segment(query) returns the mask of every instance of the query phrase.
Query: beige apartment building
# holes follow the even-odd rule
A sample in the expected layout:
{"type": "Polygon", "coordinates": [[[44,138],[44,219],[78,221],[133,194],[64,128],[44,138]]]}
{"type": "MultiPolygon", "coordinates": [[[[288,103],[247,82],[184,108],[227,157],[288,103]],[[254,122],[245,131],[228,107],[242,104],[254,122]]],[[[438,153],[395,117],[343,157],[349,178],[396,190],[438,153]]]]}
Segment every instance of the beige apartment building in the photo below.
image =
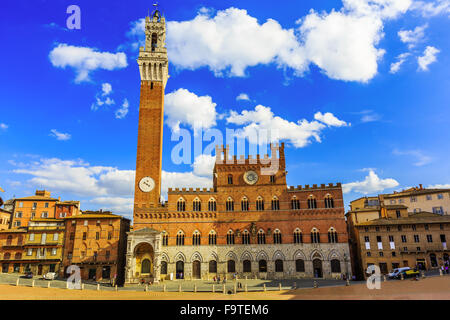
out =
{"type": "Polygon", "coordinates": [[[404,190],[400,192],[396,192],[389,194],[380,195],[380,200],[386,205],[404,205],[408,207],[408,212],[430,212],[443,215],[450,215],[450,189],[425,189],[420,183],[419,187],[415,187],[404,190]]]}
{"type": "MultiPolygon", "coordinates": [[[[373,197],[365,197],[352,201],[350,205],[351,209],[346,214],[352,260],[353,273],[360,279],[366,278],[365,271],[369,265],[376,264],[384,275],[395,268],[404,266],[415,267],[424,270],[434,269],[449,261],[449,249],[446,243],[450,236],[450,216],[440,211],[435,213],[411,209],[407,205],[411,197],[425,198],[428,193],[424,192],[425,189],[416,188],[412,190],[406,190],[395,194],[402,194],[398,197],[394,197],[396,203],[389,201],[393,198],[386,198],[386,194],[373,197]],[[401,198],[402,202],[398,203],[401,198]]],[[[431,194],[438,200],[444,200],[448,195],[448,190],[442,189],[438,191],[434,189],[431,194]],[[442,199],[437,199],[437,194],[443,194],[442,199]]]]}

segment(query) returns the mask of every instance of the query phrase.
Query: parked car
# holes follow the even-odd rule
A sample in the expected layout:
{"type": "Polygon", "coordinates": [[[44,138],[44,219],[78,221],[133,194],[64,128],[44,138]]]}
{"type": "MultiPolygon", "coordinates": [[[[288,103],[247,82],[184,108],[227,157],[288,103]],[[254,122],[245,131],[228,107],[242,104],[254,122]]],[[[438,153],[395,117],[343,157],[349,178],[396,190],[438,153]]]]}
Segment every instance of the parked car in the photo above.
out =
{"type": "MultiPolygon", "coordinates": [[[[404,278],[414,278],[412,277],[420,276],[420,271],[419,271],[415,269],[411,269],[402,272],[404,278]]],[[[401,277],[401,275],[398,275],[398,279],[402,278],[401,277]]]]}
{"type": "Polygon", "coordinates": [[[29,279],[33,278],[33,273],[30,271],[26,271],[24,275],[20,277],[29,279]]]}
{"type": "Polygon", "coordinates": [[[55,272],[49,272],[45,274],[44,274],[43,278],[46,280],[55,280],[57,275],[55,272]]]}
{"type": "Polygon", "coordinates": [[[404,271],[407,271],[411,269],[410,267],[401,267],[403,268],[398,268],[394,269],[391,273],[388,274],[388,276],[390,279],[394,279],[398,277],[398,278],[400,277],[400,273],[404,271]]]}

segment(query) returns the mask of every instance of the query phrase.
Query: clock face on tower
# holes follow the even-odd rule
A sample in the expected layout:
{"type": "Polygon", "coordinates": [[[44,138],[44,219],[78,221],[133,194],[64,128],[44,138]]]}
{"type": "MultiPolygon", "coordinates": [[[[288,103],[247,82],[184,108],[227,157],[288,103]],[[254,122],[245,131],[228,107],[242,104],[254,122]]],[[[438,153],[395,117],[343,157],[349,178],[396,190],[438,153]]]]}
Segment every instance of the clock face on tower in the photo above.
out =
{"type": "Polygon", "coordinates": [[[248,171],[244,173],[244,180],[247,184],[251,185],[255,184],[258,180],[258,176],[256,172],[252,171],[248,171]]]}
{"type": "Polygon", "coordinates": [[[155,184],[154,180],[150,177],[145,177],[141,179],[139,183],[139,188],[140,188],[142,192],[149,192],[153,190],[155,186],[155,184]]]}

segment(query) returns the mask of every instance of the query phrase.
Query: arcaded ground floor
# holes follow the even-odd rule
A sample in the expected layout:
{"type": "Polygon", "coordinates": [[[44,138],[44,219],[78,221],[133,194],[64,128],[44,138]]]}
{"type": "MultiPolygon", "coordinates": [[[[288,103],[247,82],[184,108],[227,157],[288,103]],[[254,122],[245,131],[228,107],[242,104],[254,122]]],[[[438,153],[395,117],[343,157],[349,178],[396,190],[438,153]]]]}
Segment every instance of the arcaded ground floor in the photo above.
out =
{"type": "Polygon", "coordinates": [[[303,244],[253,245],[182,246],[154,247],[154,240],[150,235],[147,239],[143,234],[139,234],[140,239],[129,238],[127,257],[126,284],[133,284],[138,283],[143,280],[148,281],[173,280],[180,279],[195,280],[193,279],[210,280],[218,277],[230,280],[236,277],[243,279],[334,279],[351,278],[351,267],[348,243],[303,244]]]}
{"type": "Polygon", "coordinates": [[[368,290],[364,282],[353,283],[349,286],[342,285],[314,288],[296,289],[272,290],[264,292],[239,292],[235,294],[229,294],[205,292],[163,292],[127,290],[104,290],[100,291],[92,290],[74,290],[55,288],[48,288],[24,286],[17,286],[9,284],[0,284],[0,300],[11,300],[15,299],[24,300],[137,300],[292,300],[321,300],[325,299],[342,300],[406,300],[410,299],[429,300],[450,300],[450,276],[436,276],[422,279],[418,281],[410,280],[381,282],[381,289],[368,290]]]}

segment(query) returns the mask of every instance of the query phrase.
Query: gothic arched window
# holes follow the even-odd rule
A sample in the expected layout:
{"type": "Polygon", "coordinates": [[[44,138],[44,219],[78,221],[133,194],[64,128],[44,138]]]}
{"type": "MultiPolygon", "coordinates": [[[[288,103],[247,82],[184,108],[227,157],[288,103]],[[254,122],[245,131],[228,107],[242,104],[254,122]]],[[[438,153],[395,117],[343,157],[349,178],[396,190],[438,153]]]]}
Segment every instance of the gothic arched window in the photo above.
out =
{"type": "Polygon", "coordinates": [[[214,230],[211,230],[208,236],[208,241],[209,245],[216,245],[217,243],[217,235],[214,230]]]}
{"type": "Polygon", "coordinates": [[[307,202],[308,202],[308,209],[313,209],[317,208],[317,202],[315,198],[313,197],[315,196],[310,195],[307,202]]]}
{"type": "Polygon", "coordinates": [[[196,245],[200,245],[201,243],[201,236],[198,230],[196,230],[195,232],[194,230],[193,237],[193,243],[191,244],[196,245]]]}
{"type": "Polygon", "coordinates": [[[297,259],[296,262],[296,272],[305,272],[305,267],[304,260],[301,259],[297,259]]]}
{"type": "Polygon", "coordinates": [[[184,241],[185,237],[184,233],[180,230],[181,231],[178,231],[176,238],[176,245],[178,246],[182,246],[184,245],[184,241]]]}
{"type": "Polygon", "coordinates": [[[337,243],[338,241],[338,236],[336,230],[332,227],[331,227],[328,232],[328,237],[329,243],[337,243]]]}
{"type": "Polygon", "coordinates": [[[297,244],[303,243],[302,233],[300,229],[298,228],[294,230],[294,243],[297,244]]]}
{"type": "Polygon", "coordinates": [[[195,198],[193,202],[193,211],[201,211],[201,202],[199,198],[195,198]]]}
{"type": "Polygon", "coordinates": [[[283,272],[283,260],[279,259],[278,258],[275,262],[275,272],[283,272]]]}
{"type": "Polygon", "coordinates": [[[296,196],[293,196],[291,200],[291,209],[296,210],[300,209],[300,202],[297,198],[296,196]]]}
{"type": "Polygon", "coordinates": [[[234,234],[232,230],[229,230],[227,233],[227,243],[228,245],[233,244],[235,244],[235,238],[234,234]]]}
{"type": "Polygon", "coordinates": [[[243,197],[241,201],[241,210],[244,211],[248,211],[249,209],[249,203],[247,198],[245,197],[243,197]]]}
{"type": "Polygon", "coordinates": [[[276,229],[274,232],[273,236],[273,240],[274,244],[281,244],[282,242],[282,238],[280,230],[276,229]]]}
{"type": "Polygon", "coordinates": [[[166,231],[163,231],[162,234],[162,246],[168,246],[168,235],[166,231]]]}
{"type": "Polygon", "coordinates": [[[263,201],[262,197],[258,196],[257,200],[256,201],[256,210],[259,211],[263,211],[264,209],[264,199],[263,201]]]}
{"type": "Polygon", "coordinates": [[[261,229],[260,229],[257,234],[257,238],[258,244],[266,244],[266,240],[264,231],[261,229]]]}
{"type": "Polygon", "coordinates": [[[319,230],[317,228],[313,228],[311,232],[311,242],[314,243],[320,243],[320,237],[319,230]]]}
{"type": "Polygon", "coordinates": [[[244,230],[242,234],[242,244],[250,244],[250,235],[248,231],[246,230],[244,230]]]}
{"type": "Polygon", "coordinates": [[[185,200],[182,198],[180,198],[177,202],[177,211],[185,211],[186,209],[185,200]]]}
{"type": "Polygon", "coordinates": [[[334,260],[331,260],[331,272],[334,273],[339,273],[341,272],[341,268],[340,261],[336,259],[332,259],[334,260]]]}
{"type": "Polygon", "coordinates": [[[278,210],[280,209],[280,205],[279,200],[276,196],[274,196],[271,202],[271,206],[272,210],[278,210]]]}
{"type": "Polygon", "coordinates": [[[167,273],[167,262],[165,261],[161,261],[161,269],[160,273],[163,275],[166,275],[167,273]]]}
{"type": "Polygon", "coordinates": [[[328,194],[325,198],[324,200],[325,204],[325,208],[334,208],[334,201],[332,196],[328,194]]]}
{"type": "Polygon", "coordinates": [[[217,210],[216,201],[214,198],[211,198],[208,202],[208,210],[211,211],[215,211],[217,210]]]}
{"type": "Polygon", "coordinates": [[[234,211],[234,202],[232,198],[230,197],[229,196],[226,202],[226,211],[234,211]]]}

